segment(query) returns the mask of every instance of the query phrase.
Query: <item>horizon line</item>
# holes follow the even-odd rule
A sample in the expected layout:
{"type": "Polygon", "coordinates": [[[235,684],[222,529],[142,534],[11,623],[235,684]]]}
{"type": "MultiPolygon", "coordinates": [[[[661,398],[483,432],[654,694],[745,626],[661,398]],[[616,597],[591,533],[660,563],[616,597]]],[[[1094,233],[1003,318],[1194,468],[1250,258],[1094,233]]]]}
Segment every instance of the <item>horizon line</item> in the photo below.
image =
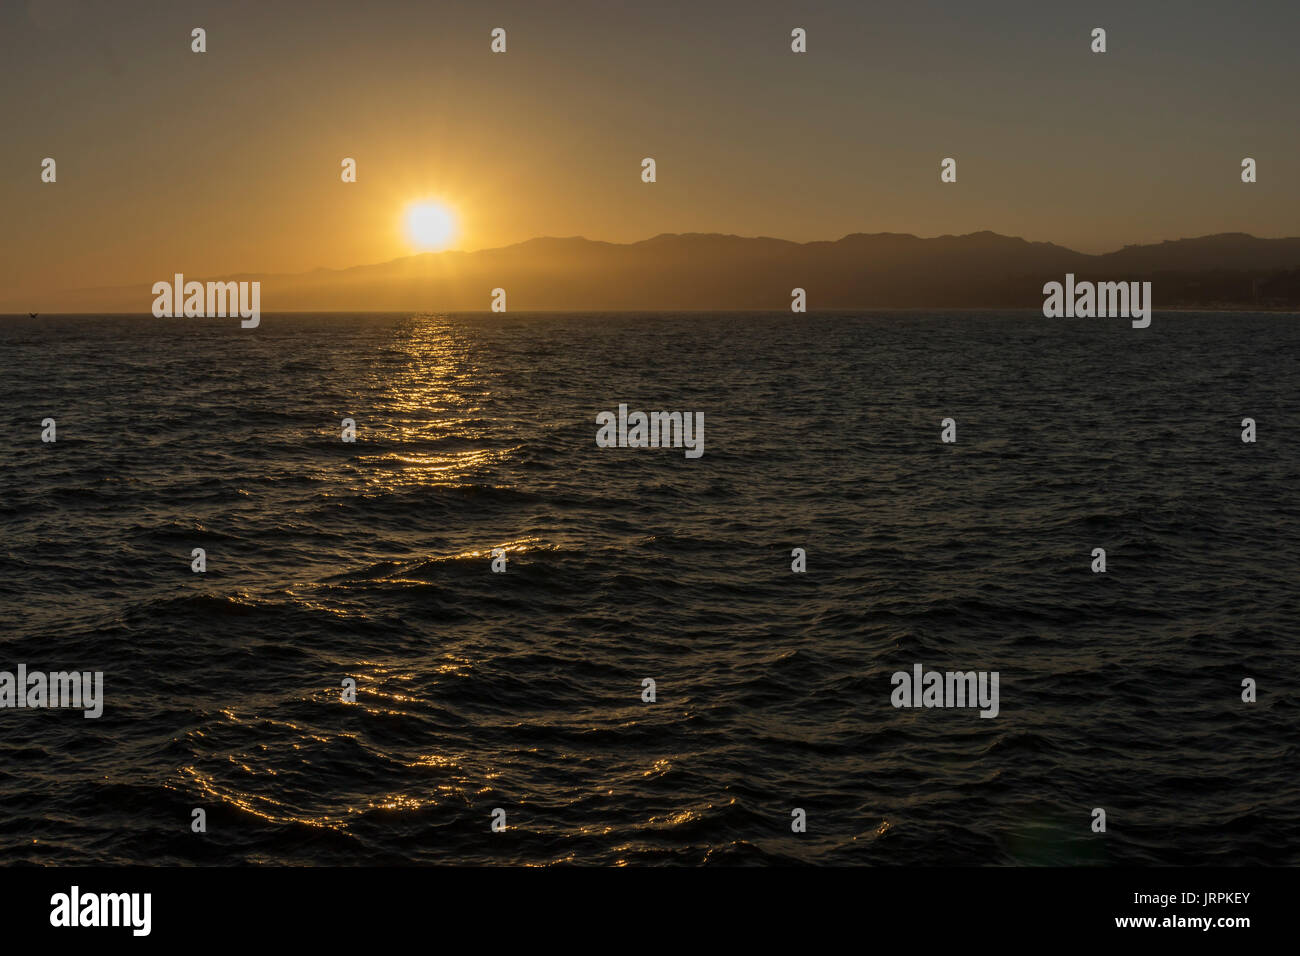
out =
{"type": "MultiPolygon", "coordinates": [[[[1051,246],[1078,256],[1097,258],[1131,249],[1230,237],[1246,238],[1258,241],[1273,242],[1300,240],[1300,236],[1263,237],[1243,232],[1221,232],[1141,243],[1129,243],[1103,253],[1087,253],[1047,240],[1033,240],[985,229],[963,234],[948,233],[932,236],[919,236],[913,233],[891,232],[850,232],[836,239],[793,240],[764,235],[744,236],[734,233],[705,232],[661,233],[643,239],[621,242],[588,238],[584,236],[537,236],[504,245],[467,249],[448,249],[427,251],[380,261],[339,267],[319,266],[304,271],[292,272],[241,271],[225,273],[211,277],[211,281],[237,279],[242,276],[299,277],[325,272],[339,273],[442,255],[470,255],[505,251],[536,242],[581,242],[597,245],[629,247],[664,239],[697,238],[717,238],[750,241],[770,241],[795,246],[821,244],[834,245],[854,237],[871,238],[888,237],[921,241],[949,239],[966,239],[986,236],[1017,241],[1033,246],[1051,246]]],[[[137,283],[128,282],[117,285],[59,289],[64,294],[91,293],[129,288],[137,283]]]]}
{"type": "MultiPolygon", "coordinates": [[[[258,313],[263,317],[281,315],[311,315],[334,316],[373,315],[431,316],[474,315],[511,316],[545,314],[572,315],[774,315],[802,316],[877,313],[1029,313],[1042,317],[1042,307],[978,307],[910,306],[906,307],[877,307],[816,309],[803,313],[794,313],[781,309],[662,309],[650,308],[616,309],[525,309],[497,312],[488,309],[476,310],[351,309],[347,310],[305,309],[285,309],[258,313]]],[[[68,312],[37,312],[35,317],[149,318],[167,322],[226,321],[240,316],[182,316],[158,317],[148,312],[116,312],[93,310],[68,312]]],[[[1153,313],[1178,313],[1300,315],[1300,309],[1272,308],[1241,309],[1237,308],[1206,308],[1175,306],[1153,309],[1153,313]]],[[[17,318],[34,318],[29,312],[0,312],[0,319],[17,318]]]]}

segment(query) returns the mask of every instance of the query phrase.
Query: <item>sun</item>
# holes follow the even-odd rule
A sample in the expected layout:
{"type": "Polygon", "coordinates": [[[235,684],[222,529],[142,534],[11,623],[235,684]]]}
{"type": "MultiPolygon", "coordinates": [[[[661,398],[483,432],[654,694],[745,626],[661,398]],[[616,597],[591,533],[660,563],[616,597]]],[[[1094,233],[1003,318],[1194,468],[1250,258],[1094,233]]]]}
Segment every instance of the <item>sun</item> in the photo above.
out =
{"type": "Polygon", "coordinates": [[[406,234],[410,242],[417,248],[428,250],[438,250],[446,248],[454,240],[457,230],[456,216],[447,205],[437,201],[423,200],[412,203],[407,207],[404,218],[406,234]]]}

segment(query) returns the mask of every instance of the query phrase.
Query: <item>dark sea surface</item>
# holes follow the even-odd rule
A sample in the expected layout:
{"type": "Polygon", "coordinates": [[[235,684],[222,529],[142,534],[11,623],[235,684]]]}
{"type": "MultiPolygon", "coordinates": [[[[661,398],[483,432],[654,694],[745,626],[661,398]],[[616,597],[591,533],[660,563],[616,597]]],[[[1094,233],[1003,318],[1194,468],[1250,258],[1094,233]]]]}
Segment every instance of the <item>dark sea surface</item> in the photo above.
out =
{"type": "Polygon", "coordinates": [[[0,404],[7,438],[0,466],[0,670],[103,670],[106,705],[98,721],[71,710],[0,710],[0,859],[7,863],[1246,864],[1300,864],[1298,625],[1300,618],[1300,316],[1157,313],[1146,331],[1122,319],[1047,320],[1034,313],[511,315],[266,315],[253,331],[232,320],[62,317],[0,318],[0,404]],[[623,403],[632,409],[704,412],[706,450],[597,448],[595,415],[623,403]],[[1001,710],[893,708],[891,673],[925,669],[999,671],[1001,710]],[[490,549],[507,549],[507,573],[490,572],[490,549]],[[940,443],[942,418],[957,420],[957,444],[940,443]],[[807,549],[808,573],[791,573],[793,547],[807,549]],[[1258,443],[1241,442],[1242,418],[1258,421],[1258,443]],[[1106,548],[1108,573],[1091,573],[1093,548],[1106,548]],[[192,809],[207,810],[207,834],[191,833],[192,809]],[[57,419],[58,442],[41,443],[43,418],[57,419]],[[808,832],[791,833],[792,809],[807,810],[808,832]],[[194,547],[207,549],[207,573],[190,571],[194,547]],[[340,441],[342,418],[357,420],[357,442],[340,441]],[[1258,703],[1242,703],[1245,677],[1258,681],[1258,703]],[[1094,807],[1106,809],[1107,833],[1091,832],[1094,807]],[[643,679],[657,681],[657,702],[641,702],[643,679]],[[507,830],[491,832],[492,810],[505,809],[507,830]]]}

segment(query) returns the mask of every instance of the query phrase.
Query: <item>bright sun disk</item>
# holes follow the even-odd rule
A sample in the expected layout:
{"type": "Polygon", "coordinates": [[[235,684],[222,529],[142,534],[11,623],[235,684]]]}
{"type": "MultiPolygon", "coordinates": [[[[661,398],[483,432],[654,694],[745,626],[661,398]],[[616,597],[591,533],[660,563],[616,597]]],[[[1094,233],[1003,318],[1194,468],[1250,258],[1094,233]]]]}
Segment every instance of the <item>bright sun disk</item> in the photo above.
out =
{"type": "Polygon", "coordinates": [[[452,211],[442,203],[431,201],[414,202],[407,208],[405,219],[407,235],[412,244],[423,249],[435,250],[444,248],[450,244],[456,233],[456,222],[452,211]]]}

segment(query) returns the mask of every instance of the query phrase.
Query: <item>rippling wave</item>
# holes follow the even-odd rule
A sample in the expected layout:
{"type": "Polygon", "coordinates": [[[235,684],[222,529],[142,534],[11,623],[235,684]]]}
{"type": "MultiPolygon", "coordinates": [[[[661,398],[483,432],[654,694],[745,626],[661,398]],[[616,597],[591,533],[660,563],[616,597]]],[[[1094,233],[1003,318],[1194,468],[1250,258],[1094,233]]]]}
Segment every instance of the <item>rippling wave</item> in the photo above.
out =
{"type": "Polygon", "coordinates": [[[1108,320],[1046,320],[1030,314],[266,316],[256,333],[224,321],[49,317],[0,321],[8,453],[0,461],[0,600],[5,668],[104,670],[106,707],[98,721],[72,711],[0,710],[0,830],[10,863],[1244,864],[1300,862],[1295,645],[1300,404],[1294,360],[1300,336],[1294,315],[1162,314],[1142,333],[1108,320]],[[889,674],[913,666],[1001,672],[1001,714],[990,721],[967,709],[893,709],[889,674]],[[594,415],[618,407],[705,412],[705,453],[596,448],[594,415]],[[790,573],[791,548],[807,548],[808,573],[790,573]],[[1107,548],[1108,574],[1090,573],[1092,548],[1107,548]],[[1241,443],[1240,420],[1257,419],[1259,443],[1241,443]],[[957,419],[957,444],[939,443],[943,417],[957,419]],[[1241,703],[1242,678],[1258,680],[1259,703],[1241,703]],[[1108,833],[1091,833],[1091,808],[1107,809],[1108,833]],[[44,417],[57,419],[58,443],[39,441],[44,417]],[[207,809],[207,834],[189,830],[194,807],[207,809]],[[508,573],[489,572],[494,548],[507,550],[508,573]],[[790,832],[794,807],[807,810],[808,833],[790,832]],[[207,549],[207,573],[190,572],[194,547],[207,549]],[[340,441],[342,419],[356,419],[356,444],[340,441]],[[657,681],[656,703],[641,702],[643,678],[657,681]],[[506,832],[489,827],[496,807],[507,811],[506,832]]]}

